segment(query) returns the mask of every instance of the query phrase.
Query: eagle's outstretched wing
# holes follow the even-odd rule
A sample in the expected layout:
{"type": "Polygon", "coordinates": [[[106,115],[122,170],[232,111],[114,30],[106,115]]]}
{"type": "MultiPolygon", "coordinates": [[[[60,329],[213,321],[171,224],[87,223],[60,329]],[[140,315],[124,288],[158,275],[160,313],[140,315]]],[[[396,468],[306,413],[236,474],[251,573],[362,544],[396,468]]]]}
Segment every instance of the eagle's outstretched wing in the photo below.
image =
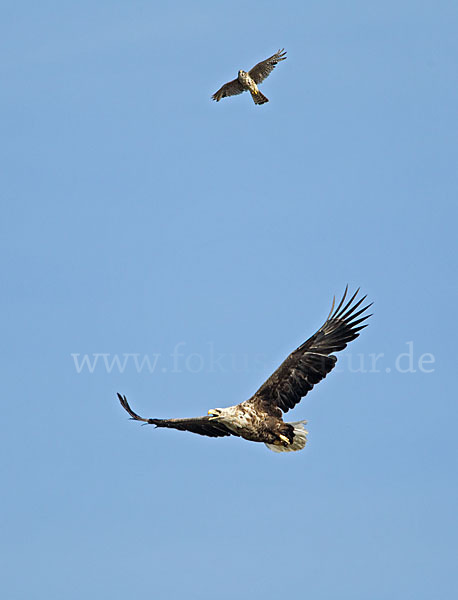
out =
{"type": "Polygon", "coordinates": [[[348,289],[348,285],[341,301],[334,311],[335,299],[332,304],[331,311],[325,323],[315,334],[290,354],[282,364],[246,403],[260,403],[266,408],[275,406],[286,412],[291,409],[318,383],[334,368],[337,358],[331,353],[343,350],[349,342],[359,336],[359,331],[368,325],[361,325],[370,315],[360,317],[372,304],[367,305],[355,312],[360,307],[366,296],[354,303],[359,288],[348,302],[344,305],[348,289]]]}
{"type": "Polygon", "coordinates": [[[232,435],[236,435],[226,428],[223,424],[218,422],[210,417],[206,416],[194,418],[182,419],[166,419],[142,418],[133,411],[128,404],[126,396],[122,396],[118,393],[117,395],[122,406],[129,414],[133,420],[141,421],[161,427],[171,428],[183,431],[187,431],[201,435],[212,437],[220,437],[232,435]]]}
{"type": "Polygon", "coordinates": [[[225,84],[216,92],[212,95],[212,99],[218,102],[222,98],[236,95],[241,94],[244,90],[244,88],[237,78],[225,84]]]}
{"type": "Polygon", "coordinates": [[[249,74],[256,84],[260,84],[273,70],[277,64],[279,62],[286,59],[286,51],[283,49],[277,51],[274,55],[267,59],[256,64],[249,72],[249,74]]]}

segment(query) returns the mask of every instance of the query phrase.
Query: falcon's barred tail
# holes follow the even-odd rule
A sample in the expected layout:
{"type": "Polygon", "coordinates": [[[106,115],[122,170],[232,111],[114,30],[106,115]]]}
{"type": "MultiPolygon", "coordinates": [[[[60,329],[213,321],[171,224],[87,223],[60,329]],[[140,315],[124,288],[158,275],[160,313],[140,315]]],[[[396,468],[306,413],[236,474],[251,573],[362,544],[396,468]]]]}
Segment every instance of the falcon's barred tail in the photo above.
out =
{"type": "Polygon", "coordinates": [[[269,449],[275,452],[284,452],[297,451],[301,450],[305,447],[307,440],[307,435],[308,431],[306,431],[304,425],[308,421],[304,421],[293,422],[287,423],[293,426],[294,430],[294,435],[292,444],[285,446],[282,444],[279,445],[266,443],[265,444],[269,449]]]}
{"type": "Polygon", "coordinates": [[[268,98],[258,90],[257,93],[251,92],[252,97],[255,104],[260,105],[269,102],[268,98]]]}

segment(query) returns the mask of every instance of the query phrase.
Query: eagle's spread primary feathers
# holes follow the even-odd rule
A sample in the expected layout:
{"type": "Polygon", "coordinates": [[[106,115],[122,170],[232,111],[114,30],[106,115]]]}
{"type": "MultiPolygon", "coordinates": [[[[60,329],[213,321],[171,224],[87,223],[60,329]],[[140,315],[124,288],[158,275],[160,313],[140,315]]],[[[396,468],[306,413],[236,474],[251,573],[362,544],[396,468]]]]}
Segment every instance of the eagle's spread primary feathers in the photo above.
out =
{"type": "Polygon", "coordinates": [[[132,411],[125,396],[118,395],[121,404],[133,419],[157,426],[187,431],[211,437],[236,436],[252,441],[263,442],[271,449],[278,452],[299,450],[305,447],[306,441],[305,421],[285,423],[282,419],[282,414],[293,408],[302,398],[334,368],[337,358],[332,353],[342,350],[352,341],[367,324],[362,324],[370,315],[362,315],[372,304],[359,308],[366,296],[355,302],[359,289],[344,306],[348,288],[334,311],[334,300],[328,318],[319,330],[305,342],[290,354],[280,366],[250,399],[235,406],[208,410],[208,416],[184,419],[165,419],[143,418],[132,411]]]}

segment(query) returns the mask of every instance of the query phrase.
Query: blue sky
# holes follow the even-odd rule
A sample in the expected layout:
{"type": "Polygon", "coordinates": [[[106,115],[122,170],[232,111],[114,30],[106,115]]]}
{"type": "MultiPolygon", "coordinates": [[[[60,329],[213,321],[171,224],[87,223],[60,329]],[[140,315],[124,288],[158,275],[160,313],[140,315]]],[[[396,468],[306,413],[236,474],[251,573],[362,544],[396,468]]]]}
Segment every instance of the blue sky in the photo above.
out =
{"type": "Polygon", "coordinates": [[[0,438],[3,489],[0,544],[3,596],[9,600],[106,598],[212,598],[297,596],[363,600],[452,598],[458,591],[456,571],[457,499],[456,305],[457,291],[456,205],[458,9],[455,2],[321,2],[192,2],[2,3],[0,25],[2,209],[0,236],[2,267],[2,414],[0,438]],[[116,400],[116,391],[124,392],[140,415],[160,417],[194,416],[247,399],[290,352],[316,330],[327,316],[334,293],[340,296],[346,284],[361,288],[375,304],[370,325],[340,356],[337,369],[297,406],[289,420],[308,419],[309,443],[302,453],[275,455],[263,446],[236,439],[214,440],[180,432],[157,430],[130,422],[116,400]],[[247,69],[284,46],[289,56],[261,86],[271,102],[257,108],[247,94],[213,104],[209,97],[240,68],[247,69]]]}

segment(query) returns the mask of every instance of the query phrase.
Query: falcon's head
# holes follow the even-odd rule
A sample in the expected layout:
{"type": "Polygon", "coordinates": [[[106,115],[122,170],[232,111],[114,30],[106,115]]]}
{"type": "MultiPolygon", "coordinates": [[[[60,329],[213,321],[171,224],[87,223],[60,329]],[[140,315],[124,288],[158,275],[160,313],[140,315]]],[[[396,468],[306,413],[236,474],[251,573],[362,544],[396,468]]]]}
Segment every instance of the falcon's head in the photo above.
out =
{"type": "Polygon", "coordinates": [[[238,76],[241,77],[239,76],[243,76],[247,74],[245,71],[241,70],[238,71],[238,76]]]}

